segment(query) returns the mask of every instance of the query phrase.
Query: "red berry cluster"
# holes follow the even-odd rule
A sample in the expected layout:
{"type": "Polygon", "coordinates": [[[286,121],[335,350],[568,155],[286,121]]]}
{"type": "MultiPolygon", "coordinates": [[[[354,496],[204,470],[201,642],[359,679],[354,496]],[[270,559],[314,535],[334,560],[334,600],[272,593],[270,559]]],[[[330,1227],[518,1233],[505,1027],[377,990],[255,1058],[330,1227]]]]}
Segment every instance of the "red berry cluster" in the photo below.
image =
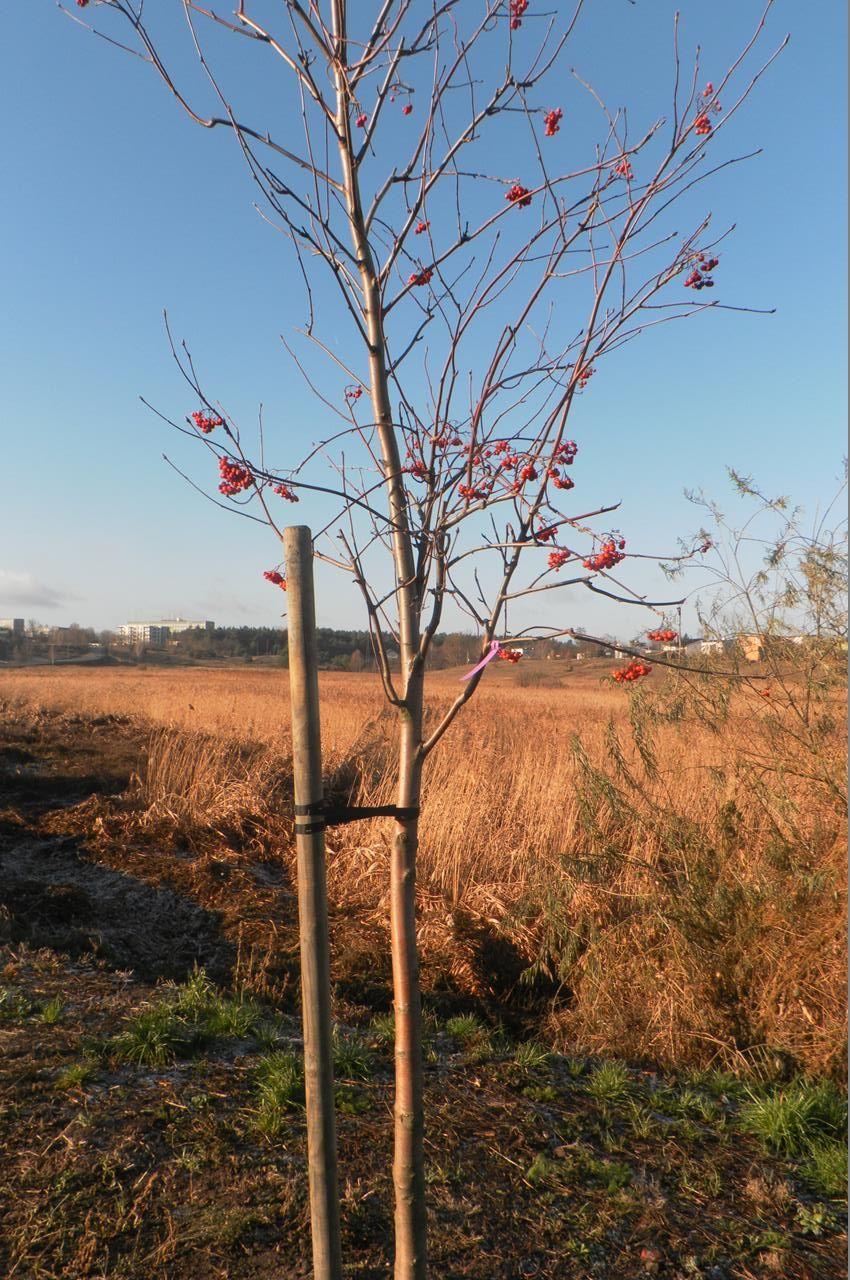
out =
{"type": "Polygon", "coordinates": [[[572,465],[578,452],[578,446],[576,442],[572,440],[567,440],[560,443],[553,452],[553,461],[567,465],[572,465]]]}
{"type": "Polygon", "coordinates": [[[709,134],[712,130],[711,122],[707,114],[708,110],[716,114],[723,112],[720,102],[714,96],[714,86],[710,81],[702,92],[702,100],[713,99],[710,103],[706,103],[699,111],[695,124],[695,132],[702,134],[709,134]]]}
{"type": "Polygon", "coordinates": [[[359,400],[363,394],[363,388],[359,385],[353,385],[346,388],[344,392],[344,397],[349,403],[353,403],[359,400]]]}
{"type": "Polygon", "coordinates": [[[697,135],[704,136],[711,134],[713,127],[708,112],[720,113],[722,109],[721,104],[715,99],[709,103],[704,100],[713,99],[714,91],[713,83],[709,82],[701,95],[706,104],[698,109],[698,113],[694,121],[694,130],[697,135]]]}
{"type": "Polygon", "coordinates": [[[192,420],[198,429],[204,434],[209,434],[214,429],[223,425],[223,418],[207,414],[202,411],[195,411],[191,416],[192,420]]]}
{"type": "Polygon", "coordinates": [[[563,117],[563,111],[560,107],[549,111],[544,116],[544,124],[545,136],[550,137],[554,136],[560,129],[560,123],[563,117]]]}
{"type": "Polygon", "coordinates": [[[408,466],[401,469],[412,475],[415,479],[423,481],[428,478],[429,472],[427,465],[423,460],[417,460],[408,466]]]}
{"type": "Polygon", "coordinates": [[[707,287],[714,288],[714,281],[710,273],[716,269],[719,264],[719,260],[716,256],[708,257],[703,253],[699,253],[694,260],[695,264],[693,269],[684,282],[685,287],[693,288],[698,291],[707,287]]]}
{"type": "Polygon", "coordinates": [[[420,235],[425,233],[428,229],[430,225],[430,221],[425,221],[423,220],[418,223],[414,230],[414,235],[420,235]]]}
{"type": "Polygon", "coordinates": [[[287,583],[285,578],[276,570],[264,571],[263,577],[273,584],[279,586],[284,592],[287,588],[287,583]]]}
{"type": "Polygon", "coordinates": [[[548,559],[548,565],[550,569],[558,570],[569,561],[573,554],[568,548],[560,548],[550,552],[548,559]]]}
{"type": "Polygon", "coordinates": [[[254,483],[253,476],[246,468],[227,458],[223,457],[218,460],[221,479],[219,490],[224,496],[233,496],[251,487],[254,483]]]}
{"type": "Polygon", "coordinates": [[[527,207],[531,204],[532,196],[529,190],[520,184],[516,183],[510,188],[505,197],[507,201],[520,207],[527,207]]]}
{"type": "Polygon", "coordinates": [[[652,668],[647,664],[637,659],[632,659],[626,667],[617,670],[613,672],[613,678],[617,683],[633,682],[643,677],[651,674],[652,668]]]}
{"type": "Polygon", "coordinates": [[[524,651],[520,649],[510,649],[500,648],[497,655],[499,659],[507,661],[516,664],[524,655],[524,651]]]}
{"type": "Polygon", "coordinates": [[[577,372],[577,384],[579,389],[582,390],[585,388],[595,372],[594,368],[590,365],[586,365],[581,367],[577,372]]]}
{"type": "Polygon", "coordinates": [[[296,504],[299,500],[299,496],[288,486],[284,483],[281,483],[274,488],[274,493],[283,499],[296,504]]]}
{"type": "Polygon", "coordinates": [[[625,557],[626,539],[609,537],[603,543],[600,551],[590,556],[583,563],[585,568],[592,571],[602,571],[612,568],[621,562],[625,557]]]}
{"type": "Polygon", "coordinates": [[[355,125],[361,128],[365,128],[367,123],[368,117],[366,113],[362,113],[357,116],[355,121],[355,125]]]}
{"type": "Polygon", "coordinates": [[[77,6],[82,8],[87,6],[90,0],[76,0],[77,6]]]}
{"type": "Polygon", "coordinates": [[[660,629],[647,632],[647,637],[650,641],[668,643],[677,640],[678,634],[675,630],[669,629],[660,629]]]}
{"type": "Polygon", "coordinates": [[[560,469],[556,466],[549,466],[547,469],[547,475],[551,480],[554,488],[567,491],[575,487],[574,482],[569,476],[565,476],[560,473],[560,469]]]}
{"type": "Polygon", "coordinates": [[[540,543],[544,543],[553,540],[557,533],[557,525],[550,526],[540,525],[534,535],[536,541],[540,543]]]}
{"type": "Polygon", "coordinates": [[[412,114],[413,108],[412,104],[408,103],[402,109],[402,113],[404,116],[408,116],[412,114]]]}
{"type": "Polygon", "coordinates": [[[433,268],[429,267],[410,275],[408,283],[415,286],[423,286],[428,284],[431,280],[433,276],[433,268]]]}
{"type": "Polygon", "coordinates": [[[558,489],[569,490],[574,487],[574,483],[570,477],[561,474],[560,465],[571,466],[575,459],[578,447],[575,441],[569,440],[558,445],[553,452],[552,461],[547,469],[547,475],[552,481],[554,487],[558,489]]]}
{"type": "Polygon", "coordinates": [[[510,29],[515,30],[520,28],[522,24],[522,19],[528,6],[529,0],[510,0],[509,10],[510,12],[510,29]]]}
{"type": "Polygon", "coordinates": [[[614,165],[613,169],[614,173],[628,181],[633,180],[633,170],[630,161],[624,156],[614,165]]]}
{"type": "Polygon", "coordinates": [[[458,492],[461,497],[471,500],[481,500],[486,499],[489,495],[489,491],[486,487],[479,485],[471,485],[463,484],[458,486],[458,492]]]}
{"type": "Polygon", "coordinates": [[[699,550],[701,554],[706,554],[714,545],[712,540],[707,538],[700,544],[699,550]]]}
{"type": "MultiPolygon", "coordinates": [[[[481,498],[490,496],[496,489],[515,497],[521,494],[525,485],[541,476],[540,460],[515,451],[507,440],[501,440],[472,452],[474,466],[480,473],[475,482],[459,486],[459,496],[481,498]],[[512,481],[504,474],[514,472],[512,481]]],[[[565,441],[555,448],[549,464],[545,466],[545,475],[555,488],[568,491],[574,487],[572,479],[562,474],[561,467],[571,465],[576,456],[577,446],[574,441],[565,441]]],[[[444,437],[434,437],[435,442],[443,444],[450,442],[444,437]]],[[[450,444],[460,445],[460,437],[452,437],[450,444]]],[[[468,455],[471,451],[467,445],[463,451],[468,455]]]]}
{"type": "MultiPolygon", "coordinates": [[[[456,447],[460,446],[462,443],[461,437],[456,435],[450,435],[445,430],[431,435],[428,439],[439,449],[444,450],[450,445],[456,447]]],[[[412,456],[409,450],[407,456],[412,456]]]]}

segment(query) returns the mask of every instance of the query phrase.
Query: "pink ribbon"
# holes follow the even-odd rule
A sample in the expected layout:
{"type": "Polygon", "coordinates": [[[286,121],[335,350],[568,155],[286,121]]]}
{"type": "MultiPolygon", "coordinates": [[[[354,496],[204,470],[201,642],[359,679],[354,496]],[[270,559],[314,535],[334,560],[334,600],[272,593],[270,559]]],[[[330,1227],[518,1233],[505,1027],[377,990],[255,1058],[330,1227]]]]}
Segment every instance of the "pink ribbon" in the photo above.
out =
{"type": "Polygon", "coordinates": [[[492,640],[489,651],[485,657],[470,671],[459,679],[462,682],[466,682],[485,668],[487,664],[495,658],[501,648],[499,640],[492,640]]]}

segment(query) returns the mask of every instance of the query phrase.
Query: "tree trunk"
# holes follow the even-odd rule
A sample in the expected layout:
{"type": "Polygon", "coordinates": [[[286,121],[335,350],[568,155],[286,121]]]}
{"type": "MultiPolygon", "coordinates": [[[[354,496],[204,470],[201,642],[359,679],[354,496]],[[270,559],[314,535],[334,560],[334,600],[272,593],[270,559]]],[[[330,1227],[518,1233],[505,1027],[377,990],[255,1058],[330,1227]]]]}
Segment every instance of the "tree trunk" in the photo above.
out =
{"type": "MultiPolygon", "coordinates": [[[[387,347],[383,324],[383,300],[364,218],[351,126],[351,100],[345,69],[347,62],[347,0],[332,0],[337,109],[336,126],[345,197],[361,283],[368,341],[370,390],[387,492],[398,607],[401,684],[398,807],[418,807],[420,793],[423,689],[422,657],[419,652],[419,591],[402,468],[389,391],[387,347]]],[[[421,1017],[415,918],[415,870],[417,847],[417,822],[398,822],[391,861],[391,924],[395,1025],[395,1063],[396,1075],[394,1181],[395,1197],[395,1280],[424,1280],[426,1273],[426,1226],[424,1182],[421,1017]]]]}
{"type": "MultiPolygon", "coordinates": [[[[424,1160],[424,1123],[421,1012],[416,924],[415,882],[418,836],[416,819],[398,823],[394,838],[391,862],[391,926],[395,1027],[394,1181],[395,1199],[395,1280],[424,1280],[426,1273],[426,1226],[424,1160]]],[[[397,806],[407,808],[419,805],[421,770],[418,748],[421,741],[422,678],[417,674],[408,686],[408,705],[401,714],[401,733],[397,806]]]]}

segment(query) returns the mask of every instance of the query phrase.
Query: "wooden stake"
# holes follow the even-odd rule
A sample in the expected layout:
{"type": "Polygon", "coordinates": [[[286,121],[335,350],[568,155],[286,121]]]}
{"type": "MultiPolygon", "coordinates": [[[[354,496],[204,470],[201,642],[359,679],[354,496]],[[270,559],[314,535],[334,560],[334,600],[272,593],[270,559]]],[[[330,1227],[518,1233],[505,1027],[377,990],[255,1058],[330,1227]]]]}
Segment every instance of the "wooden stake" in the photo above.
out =
{"type": "MultiPolygon", "coordinates": [[[[324,831],[320,824],[319,830],[296,835],[308,1160],[314,1280],[342,1280],[333,1081],[329,950],[324,831]]],[[[295,805],[311,805],[323,798],[312,544],[310,529],[304,526],[286,527],[283,538],[287,585],[289,672],[292,713],[292,744],[295,805]]],[[[310,826],[315,820],[308,816],[296,819],[298,825],[310,826]]]]}

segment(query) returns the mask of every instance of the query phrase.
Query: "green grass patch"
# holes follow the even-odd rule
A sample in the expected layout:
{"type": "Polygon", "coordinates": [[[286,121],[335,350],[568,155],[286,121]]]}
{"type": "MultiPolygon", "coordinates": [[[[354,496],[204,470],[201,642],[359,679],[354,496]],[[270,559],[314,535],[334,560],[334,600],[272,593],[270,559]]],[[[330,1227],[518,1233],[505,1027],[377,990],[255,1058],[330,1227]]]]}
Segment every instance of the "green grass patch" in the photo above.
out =
{"type": "Polygon", "coordinates": [[[34,1012],[35,1007],[25,994],[16,988],[5,986],[0,986],[0,1021],[14,1021],[27,1018],[34,1012]]]}
{"type": "Polygon", "coordinates": [[[786,1086],[759,1092],[748,1090],[748,1100],[742,1105],[739,1115],[740,1127],[760,1140],[770,1152],[793,1158],[802,1158],[807,1156],[813,1144],[844,1141],[847,1128],[847,1099],[830,1081],[812,1082],[797,1080],[786,1086]]]}
{"type": "Polygon", "coordinates": [[[73,1063],[60,1070],[54,1080],[54,1087],[58,1090],[70,1090],[82,1087],[96,1074],[96,1067],[94,1063],[87,1061],[73,1063]]]}
{"type": "Polygon", "coordinates": [[[370,1024],[369,1029],[370,1036],[381,1048],[392,1049],[395,1041],[395,1020],[392,1012],[375,1014],[370,1024]]]}
{"type": "Polygon", "coordinates": [[[39,1019],[44,1023],[48,1025],[56,1024],[60,1020],[64,1007],[64,1003],[60,997],[56,996],[41,1005],[38,1014],[39,1019]]]}
{"type": "Polygon", "coordinates": [[[135,1065],[157,1067],[162,1066],[174,1060],[180,1051],[188,1056],[192,1043],[186,1024],[169,1004],[158,1004],[142,1010],[130,1022],[124,1030],[112,1038],[109,1047],[112,1055],[119,1059],[135,1065]]]}
{"type": "Polygon", "coordinates": [[[252,1115],[253,1126],[266,1136],[273,1137],[277,1135],[292,1112],[303,1105],[304,1093],[303,1066],[300,1057],[291,1051],[280,1051],[268,1055],[260,1061],[257,1068],[255,1088],[256,1108],[252,1115]]]}
{"type": "Polygon", "coordinates": [[[586,1092],[598,1102],[610,1105],[622,1104],[629,1100],[633,1091],[632,1079],[628,1069],[624,1063],[616,1059],[600,1063],[592,1069],[584,1085],[586,1092]]]}
{"type": "Polygon", "coordinates": [[[336,1026],[333,1031],[333,1062],[335,1077],[342,1080],[366,1080],[371,1077],[374,1065],[373,1056],[364,1040],[358,1034],[342,1031],[336,1026]]]}
{"type": "Polygon", "coordinates": [[[105,1049],[108,1055],[137,1065],[159,1067],[179,1057],[191,1057],[212,1042],[225,1039],[257,1039],[269,1043],[268,1024],[262,1009],[255,1001],[225,995],[214,986],[202,970],[196,970],[184,984],[166,988],[160,998],[137,1013],[120,1033],[107,1042],[105,1049]]]}
{"type": "Polygon", "coordinates": [[[445,1021],[444,1028],[445,1033],[460,1045],[472,1061],[481,1062],[493,1057],[495,1050],[495,1042],[487,1027],[471,1014],[455,1015],[445,1021]]]}
{"type": "Polygon", "coordinates": [[[842,1200],[847,1198],[848,1168],[848,1150],[845,1141],[814,1140],[810,1143],[801,1163],[801,1173],[804,1179],[815,1192],[830,1199],[842,1200]]]}
{"type": "Polygon", "coordinates": [[[544,1070],[551,1064],[552,1054],[545,1046],[533,1041],[529,1041],[519,1045],[514,1052],[513,1059],[514,1063],[524,1071],[544,1070]]]}

